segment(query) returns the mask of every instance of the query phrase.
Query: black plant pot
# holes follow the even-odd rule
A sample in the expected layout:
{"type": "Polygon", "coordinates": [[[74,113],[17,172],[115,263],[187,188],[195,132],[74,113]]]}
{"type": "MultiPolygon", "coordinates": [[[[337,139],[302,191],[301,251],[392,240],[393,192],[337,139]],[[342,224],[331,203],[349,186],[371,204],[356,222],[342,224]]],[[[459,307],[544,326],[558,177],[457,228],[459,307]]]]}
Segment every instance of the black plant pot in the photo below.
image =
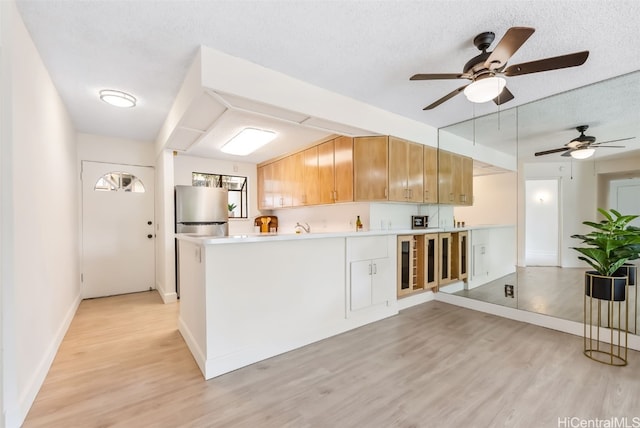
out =
{"type": "Polygon", "coordinates": [[[613,276],[609,277],[600,275],[595,271],[587,271],[585,274],[585,294],[594,298],[602,300],[624,301],[625,299],[627,280],[627,276],[613,276]]]}
{"type": "Polygon", "coordinates": [[[637,281],[637,266],[632,264],[625,264],[614,272],[613,276],[627,276],[628,280],[628,286],[635,286],[637,281]]]}

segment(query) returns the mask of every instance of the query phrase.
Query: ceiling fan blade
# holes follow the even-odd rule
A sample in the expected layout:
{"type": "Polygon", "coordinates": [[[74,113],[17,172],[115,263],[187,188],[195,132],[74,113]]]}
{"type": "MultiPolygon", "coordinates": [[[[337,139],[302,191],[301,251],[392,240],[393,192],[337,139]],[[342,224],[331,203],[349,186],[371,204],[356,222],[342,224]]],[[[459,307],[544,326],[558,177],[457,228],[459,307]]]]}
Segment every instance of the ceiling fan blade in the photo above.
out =
{"type": "Polygon", "coordinates": [[[535,28],[525,27],[513,27],[508,30],[489,56],[485,62],[485,68],[492,70],[497,69],[504,66],[511,57],[535,31],[535,28]]]}
{"type": "Polygon", "coordinates": [[[452,73],[445,74],[444,72],[440,74],[416,74],[411,77],[410,76],[410,80],[438,80],[453,79],[466,78],[464,74],[459,74],[461,73],[456,74],[452,73]]]}
{"type": "Polygon", "coordinates": [[[533,155],[538,156],[540,156],[550,154],[557,153],[570,150],[570,148],[566,147],[562,147],[564,148],[560,148],[537,152],[533,155]]]}
{"type": "MultiPolygon", "coordinates": [[[[603,148],[624,148],[627,146],[597,146],[598,149],[603,148]]],[[[594,144],[590,145],[593,146],[593,145],[594,144]]]]}
{"type": "Polygon", "coordinates": [[[512,65],[506,68],[504,72],[505,76],[517,76],[527,74],[559,69],[577,66],[581,65],[585,62],[589,55],[589,50],[576,53],[553,57],[530,62],[512,65]]]}
{"type": "Polygon", "coordinates": [[[424,108],[423,110],[429,110],[434,108],[441,104],[457,95],[465,89],[468,85],[463,85],[441,98],[424,108]]]}
{"type": "MultiPolygon", "coordinates": [[[[590,145],[601,145],[603,144],[615,142],[629,140],[629,139],[633,139],[636,137],[629,137],[625,138],[606,141],[593,143],[590,145]]],[[[615,147],[613,146],[608,146],[611,147],[615,147]]]]}
{"type": "Polygon", "coordinates": [[[571,157],[571,152],[575,151],[575,149],[568,149],[568,151],[567,151],[560,156],[567,157],[571,157]]]}
{"type": "Polygon", "coordinates": [[[493,100],[496,105],[500,105],[505,103],[513,99],[514,99],[514,95],[509,91],[507,87],[504,87],[504,88],[500,94],[495,98],[493,100]]]}

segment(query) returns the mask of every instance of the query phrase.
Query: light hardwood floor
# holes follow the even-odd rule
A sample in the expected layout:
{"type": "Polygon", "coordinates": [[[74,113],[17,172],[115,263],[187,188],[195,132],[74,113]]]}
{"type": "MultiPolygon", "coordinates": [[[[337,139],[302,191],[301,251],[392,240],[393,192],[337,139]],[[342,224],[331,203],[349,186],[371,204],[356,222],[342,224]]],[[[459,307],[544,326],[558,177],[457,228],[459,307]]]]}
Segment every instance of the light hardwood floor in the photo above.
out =
{"type": "Polygon", "coordinates": [[[434,301],[402,311],[400,315],[336,336],[205,382],[176,328],[178,304],[163,305],[155,291],[82,302],[46,380],[26,420],[24,427],[389,427],[558,427],[558,418],[640,418],[640,353],[630,351],[628,367],[610,367],[582,356],[582,338],[434,301]]]}

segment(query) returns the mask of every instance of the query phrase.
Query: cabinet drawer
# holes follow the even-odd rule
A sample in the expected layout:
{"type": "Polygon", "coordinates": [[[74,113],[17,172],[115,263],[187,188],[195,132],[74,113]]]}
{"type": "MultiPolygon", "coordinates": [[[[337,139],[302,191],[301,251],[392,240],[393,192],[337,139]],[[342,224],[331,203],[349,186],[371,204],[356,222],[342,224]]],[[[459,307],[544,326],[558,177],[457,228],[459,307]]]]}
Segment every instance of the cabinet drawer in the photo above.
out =
{"type": "Polygon", "coordinates": [[[371,259],[384,258],[388,257],[388,236],[373,236],[369,237],[347,238],[347,257],[349,261],[367,260],[371,259]]]}

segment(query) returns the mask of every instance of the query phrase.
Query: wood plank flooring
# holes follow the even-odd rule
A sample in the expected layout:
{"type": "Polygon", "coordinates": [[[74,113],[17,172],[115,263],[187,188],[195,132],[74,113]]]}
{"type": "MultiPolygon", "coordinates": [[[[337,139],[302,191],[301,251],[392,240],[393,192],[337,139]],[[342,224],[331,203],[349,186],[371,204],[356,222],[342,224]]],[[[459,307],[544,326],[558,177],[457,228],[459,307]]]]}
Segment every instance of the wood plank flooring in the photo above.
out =
{"type": "Polygon", "coordinates": [[[640,417],[640,353],[630,351],[628,367],[609,367],[582,356],[582,338],[433,301],[403,311],[400,315],[377,322],[205,382],[176,328],[178,304],[163,305],[155,291],[136,294],[83,301],[42,388],[23,427],[429,427],[559,427],[558,418],[578,417],[582,419],[640,417]]]}

